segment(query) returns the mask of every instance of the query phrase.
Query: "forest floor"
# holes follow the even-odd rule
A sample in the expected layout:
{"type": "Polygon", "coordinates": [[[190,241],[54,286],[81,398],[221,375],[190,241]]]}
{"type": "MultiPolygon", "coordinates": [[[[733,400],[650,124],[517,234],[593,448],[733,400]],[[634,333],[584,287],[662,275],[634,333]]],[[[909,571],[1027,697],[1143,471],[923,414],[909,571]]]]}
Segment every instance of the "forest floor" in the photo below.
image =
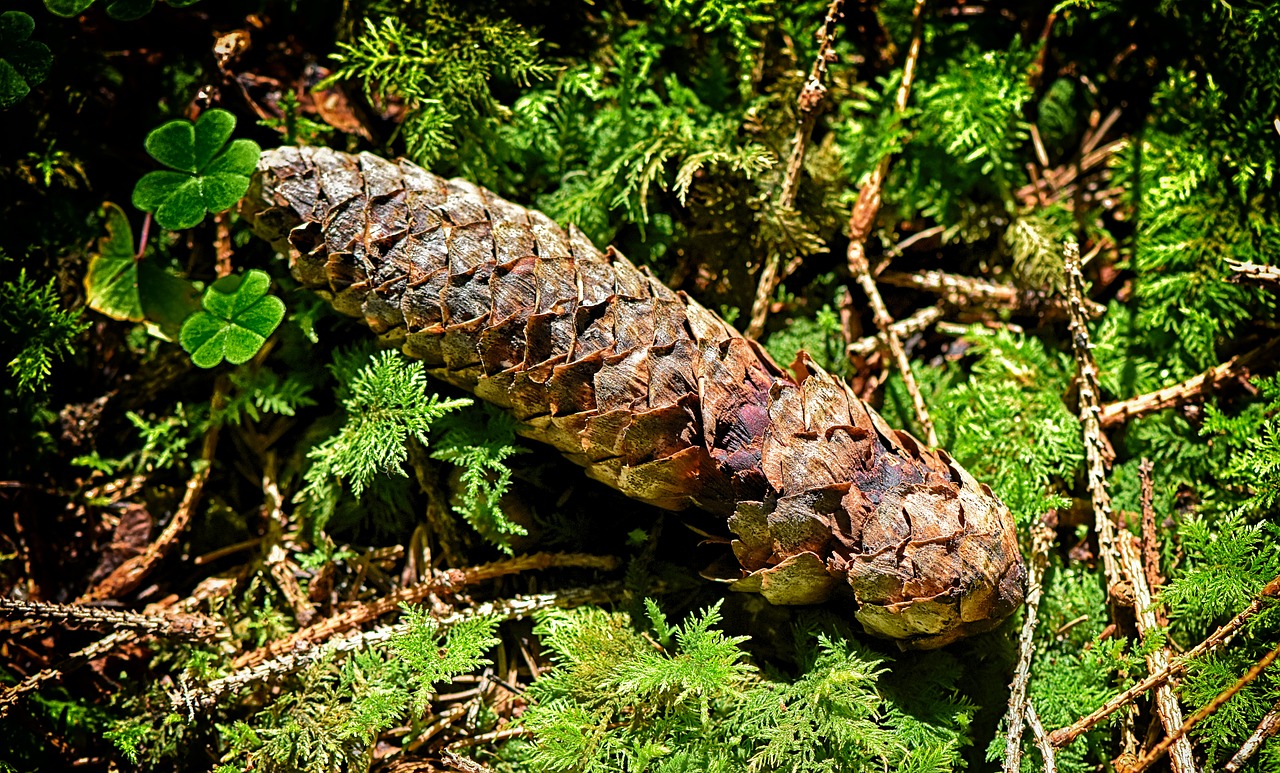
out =
{"type": "MultiPolygon", "coordinates": [[[[1280,6],[1266,2],[710,0],[10,0],[0,17],[0,770],[758,771],[1279,771],[1280,581],[1280,6]],[[328,294],[262,238],[260,154],[283,145],[370,153],[471,182],[627,259],[682,300],[654,306],[653,325],[692,330],[686,296],[763,346],[763,358],[832,373],[904,435],[858,430],[911,463],[963,466],[945,485],[1000,498],[1017,533],[1026,602],[997,627],[925,652],[865,633],[853,598],[780,606],[711,578],[750,572],[743,523],[696,509],[662,510],[595,482],[505,412],[427,372],[442,364],[401,356],[372,307],[352,307],[340,253],[324,264],[328,294]]],[[[294,232],[293,248],[413,222],[376,202],[355,231],[335,216],[294,232]]],[[[724,420],[767,423],[768,391],[724,420]]],[[[585,341],[591,317],[547,309],[585,341]]],[[[771,569],[786,550],[779,530],[767,538],[771,569]]],[[[699,444],[677,429],[651,444],[699,444]]],[[[645,485],[691,491],[659,475],[645,485]]],[[[452,286],[477,273],[450,267],[452,286]]]]}

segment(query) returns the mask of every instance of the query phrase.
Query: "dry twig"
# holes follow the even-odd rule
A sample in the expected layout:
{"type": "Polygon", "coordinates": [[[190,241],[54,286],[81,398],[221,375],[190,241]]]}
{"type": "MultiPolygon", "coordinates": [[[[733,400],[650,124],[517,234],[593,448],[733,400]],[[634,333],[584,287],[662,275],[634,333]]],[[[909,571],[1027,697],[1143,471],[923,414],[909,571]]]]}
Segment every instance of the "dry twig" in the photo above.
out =
{"type": "MultiPolygon", "coordinates": [[[[0,693],[0,720],[24,697],[44,684],[56,680],[66,673],[107,654],[116,647],[137,639],[143,635],[157,633],[152,630],[117,630],[72,654],[55,666],[44,669],[0,693]]],[[[151,604],[141,616],[153,619],[171,619],[188,618],[202,620],[208,619],[191,614],[202,602],[212,597],[229,593],[235,582],[214,576],[202,582],[189,597],[174,604],[151,604]]],[[[48,607],[63,605],[42,605],[48,607]]]]}
{"type": "Polygon", "coordinates": [[[1230,621],[1219,628],[1198,645],[1180,656],[1172,659],[1167,667],[1150,675],[1087,716],[1080,719],[1070,726],[1053,731],[1048,737],[1055,748],[1064,747],[1121,708],[1128,705],[1145,692],[1183,673],[1192,661],[1228,643],[1239,629],[1261,609],[1266,600],[1280,595],[1280,576],[1277,576],[1264,587],[1257,597],[1230,621]]]}
{"type": "MultiPolygon", "coordinates": [[[[1010,285],[996,284],[977,278],[938,271],[923,271],[912,273],[887,271],[877,276],[878,280],[887,284],[935,293],[951,305],[962,308],[972,306],[1027,312],[1039,312],[1044,308],[1061,308],[1065,306],[1061,299],[1046,297],[1041,292],[1021,290],[1010,285]]],[[[1095,318],[1104,313],[1105,307],[1086,298],[1082,300],[1089,318],[1095,318]]]]}
{"type": "Polygon", "coordinates": [[[67,627],[111,631],[128,631],[139,634],[192,641],[208,640],[225,630],[221,622],[205,616],[189,614],[157,615],[74,604],[58,604],[0,599],[0,617],[26,621],[55,622],[67,627]]]}
{"type": "MultiPolygon", "coordinates": [[[[1143,559],[1131,536],[1124,532],[1118,541],[1121,570],[1133,589],[1135,619],[1138,632],[1144,641],[1160,628],[1143,559]]],[[[1155,711],[1167,733],[1171,735],[1182,725],[1183,719],[1181,708],[1169,683],[1157,687],[1155,693],[1155,711]]],[[[1197,769],[1189,739],[1183,737],[1174,741],[1170,749],[1170,765],[1173,773],[1196,773],[1197,769]]],[[[1167,669],[1170,662],[1170,654],[1167,645],[1154,650],[1145,657],[1150,673],[1157,673],[1167,669]]],[[[1150,500],[1152,467],[1149,461],[1144,459],[1142,465],[1144,514],[1152,509],[1150,500]]]]}
{"type": "MultiPolygon", "coordinates": [[[[866,255],[866,243],[881,206],[881,192],[891,164],[891,156],[885,155],[873,170],[860,190],[850,216],[850,242],[847,255],[849,269],[871,304],[874,320],[883,340],[901,374],[912,401],[918,422],[930,447],[938,444],[936,432],[915,378],[901,340],[893,329],[894,322],[872,277],[866,255]]],[[[915,0],[913,11],[913,30],[911,43],[903,68],[902,79],[896,94],[894,109],[899,116],[904,113],[913,83],[922,45],[924,0],[915,0]]]]}
{"type": "Polygon", "coordinates": [[[1106,471],[1109,447],[1102,438],[1100,415],[1100,390],[1097,365],[1093,355],[1083,302],[1085,295],[1078,244],[1070,241],[1065,247],[1065,258],[1072,345],[1078,368],[1079,396],[1079,418],[1082,426],[1084,447],[1086,451],[1088,484],[1095,514],[1095,524],[1108,587],[1115,587],[1123,579],[1119,565],[1111,500],[1107,485],[1106,471]]]}
{"type": "MultiPolygon", "coordinates": [[[[1025,616],[1019,637],[1019,656],[1010,690],[1009,704],[1006,716],[1006,747],[1003,769],[1004,773],[1016,773],[1020,770],[1022,733],[1024,725],[1033,710],[1026,694],[1030,675],[1034,643],[1034,635],[1038,617],[1038,608],[1042,593],[1041,583],[1054,537],[1054,530],[1041,521],[1033,536],[1033,555],[1027,582],[1025,616]]],[[[1051,749],[1045,759],[1052,757],[1051,749]]]]}
{"type": "Polygon", "coordinates": [[[1214,713],[1231,698],[1260,675],[1280,654],[1280,645],[1266,654],[1232,685],[1220,693],[1189,717],[1182,725],[1149,751],[1136,765],[1132,773],[1142,773],[1169,751],[1172,745],[1185,738],[1188,732],[1198,723],[1214,713]]]}
{"type": "MultiPolygon", "coordinates": [[[[319,646],[311,646],[264,661],[198,687],[183,684],[181,688],[170,693],[170,699],[174,710],[185,709],[193,719],[197,709],[214,705],[220,696],[248,685],[294,672],[333,653],[358,651],[369,646],[382,643],[407,630],[405,622],[378,627],[327,642],[319,646]]],[[[565,608],[606,602],[616,597],[623,590],[620,582],[605,585],[485,602],[436,621],[440,628],[444,630],[465,620],[480,617],[495,617],[502,620],[523,619],[537,611],[558,607],[565,608]]]]}
{"type": "MultiPolygon", "coordinates": [[[[1158,536],[1156,529],[1154,503],[1154,490],[1152,476],[1153,467],[1150,461],[1144,458],[1139,469],[1141,480],[1141,506],[1142,510],[1141,527],[1142,560],[1144,573],[1149,590],[1154,594],[1163,584],[1164,580],[1160,567],[1160,556],[1158,536]]],[[[1154,610],[1157,624],[1161,626],[1167,625],[1167,618],[1162,608],[1158,607],[1154,610]]]]}
{"type": "MultiPolygon", "coordinates": [[[[901,341],[927,329],[932,325],[940,321],[943,315],[943,310],[941,306],[934,306],[920,309],[908,317],[894,322],[891,328],[901,341]]],[[[853,342],[846,347],[847,356],[870,356],[880,345],[880,340],[878,336],[868,336],[853,342]]]]}
{"type": "Polygon", "coordinates": [[[1268,713],[1259,724],[1255,730],[1236,753],[1224,766],[1225,773],[1235,773],[1239,770],[1254,756],[1264,743],[1280,729],[1280,703],[1277,703],[1268,713]]]}
{"type": "MultiPolygon", "coordinates": [[[[140,554],[123,563],[102,581],[79,598],[76,603],[83,604],[118,597],[136,588],[142,581],[168,553],[189,524],[211,470],[213,460],[217,447],[220,425],[217,421],[211,421],[203,439],[201,457],[192,476],[188,481],[183,498],[169,523],[157,538],[140,554]]],[[[216,415],[223,406],[227,390],[227,380],[219,377],[215,382],[211,403],[211,415],[216,415]]]]}
{"type": "MultiPolygon", "coordinates": [[[[823,82],[829,65],[835,58],[833,43],[838,30],[837,23],[843,15],[842,10],[844,0],[831,0],[818,34],[819,48],[808,78],[798,97],[799,119],[792,145],[792,150],[777,203],[779,210],[791,209],[795,202],[804,155],[824,97],[827,91],[823,82]]],[[[783,277],[780,273],[782,255],[774,249],[770,254],[761,273],[751,312],[747,335],[758,339],[763,332],[773,294],[783,277]]]]}
{"type": "Polygon", "coordinates": [[[1245,283],[1264,285],[1280,286],[1280,266],[1267,265],[1236,261],[1228,259],[1227,263],[1233,273],[1231,281],[1245,283]]]}
{"type": "Polygon", "coordinates": [[[285,533],[289,526],[289,521],[284,512],[284,498],[277,481],[277,460],[274,452],[266,452],[263,456],[263,471],[261,484],[268,512],[267,523],[267,534],[262,543],[265,553],[264,561],[281,592],[293,610],[295,618],[301,626],[309,624],[316,614],[315,607],[300,586],[294,573],[295,566],[290,558],[286,543],[285,533]]]}
{"type": "Polygon", "coordinates": [[[4,719],[23,697],[33,692],[46,683],[60,678],[63,674],[104,655],[121,644],[136,638],[137,634],[129,630],[122,630],[110,634],[73,653],[55,666],[44,669],[26,678],[17,684],[7,688],[0,695],[0,719],[4,719]]]}
{"type": "Polygon", "coordinates": [[[585,554],[563,554],[539,553],[469,568],[447,570],[434,580],[399,589],[383,597],[302,629],[287,637],[241,655],[232,663],[235,669],[250,668],[271,659],[323,641],[397,610],[401,604],[418,602],[430,594],[456,591],[464,587],[501,576],[534,570],[552,568],[584,568],[608,571],[618,567],[616,557],[585,554]]]}
{"type": "Polygon", "coordinates": [[[1228,383],[1248,377],[1250,371],[1255,365],[1272,362],[1274,354],[1280,349],[1280,341],[1274,340],[1258,348],[1233,358],[1183,382],[1132,398],[1107,405],[1102,408],[1100,420],[1103,427],[1107,428],[1169,408],[1175,407],[1209,395],[1228,383]]]}
{"type": "Polygon", "coordinates": [[[1026,705],[1026,719],[1028,728],[1031,729],[1034,741],[1043,758],[1044,773],[1057,773],[1055,749],[1050,742],[1045,729],[1032,702],[1028,701],[1026,705]]]}

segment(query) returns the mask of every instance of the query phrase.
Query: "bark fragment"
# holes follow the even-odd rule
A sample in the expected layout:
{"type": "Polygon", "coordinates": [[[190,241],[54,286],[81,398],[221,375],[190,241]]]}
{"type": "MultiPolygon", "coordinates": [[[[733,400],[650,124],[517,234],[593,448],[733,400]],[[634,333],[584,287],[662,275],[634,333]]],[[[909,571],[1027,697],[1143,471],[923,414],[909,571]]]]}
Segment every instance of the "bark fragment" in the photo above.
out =
{"type": "Polygon", "coordinates": [[[294,275],[344,314],[363,319],[383,341],[424,362],[431,374],[509,410],[522,422],[522,435],[553,445],[593,477],[637,499],[674,511],[693,506],[727,517],[743,572],[735,587],[760,592],[775,603],[817,603],[837,593],[857,599],[856,616],[868,631],[916,648],[936,647],[997,625],[1021,603],[1024,571],[1011,516],[1004,505],[941,450],[927,449],[909,434],[892,429],[845,385],[802,356],[788,376],[760,347],[683,293],[675,293],[611,247],[602,253],[575,227],[566,232],[543,214],[521,208],[463,180],[441,180],[410,163],[316,148],[285,148],[265,152],[242,210],[256,232],[289,257],[294,275]]]}

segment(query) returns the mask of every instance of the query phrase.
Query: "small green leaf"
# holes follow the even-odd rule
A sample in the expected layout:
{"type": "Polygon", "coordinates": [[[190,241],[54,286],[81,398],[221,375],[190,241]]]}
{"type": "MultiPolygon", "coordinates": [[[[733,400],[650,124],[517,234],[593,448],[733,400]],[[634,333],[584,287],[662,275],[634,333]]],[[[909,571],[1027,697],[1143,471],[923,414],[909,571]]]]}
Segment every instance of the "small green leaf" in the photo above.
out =
{"type": "Polygon", "coordinates": [[[195,127],[191,122],[184,120],[175,120],[164,124],[150,132],[145,141],[146,150],[155,159],[172,168],[194,174],[199,171],[195,155],[195,127]]]}
{"type": "Polygon", "coordinates": [[[155,220],[168,230],[180,230],[193,227],[202,221],[207,211],[202,192],[202,186],[199,178],[189,178],[168,190],[165,200],[155,211],[155,220]]]}
{"type": "Polygon", "coordinates": [[[188,181],[190,176],[182,173],[162,170],[150,172],[140,179],[135,187],[132,197],[132,201],[135,207],[143,211],[153,211],[164,202],[172,190],[188,181]]]}
{"type": "Polygon", "coordinates": [[[98,252],[91,257],[85,280],[87,302],[91,308],[113,319],[138,322],[146,320],[154,326],[153,332],[168,340],[175,338],[182,322],[196,307],[194,289],[189,282],[168,273],[153,260],[136,257],[133,245],[133,234],[126,215],[118,205],[108,202],[104,204],[106,235],[98,242],[98,252]]]}
{"type": "Polygon", "coordinates": [[[69,17],[76,16],[90,6],[95,0],[45,0],[46,7],[50,12],[60,16],[69,17]]]}
{"type": "Polygon", "coordinates": [[[0,15],[0,109],[10,107],[23,99],[30,92],[31,88],[44,80],[48,73],[52,58],[50,50],[44,43],[28,40],[34,29],[34,21],[28,14],[17,11],[8,11],[0,15]]]}
{"type": "Polygon", "coordinates": [[[199,224],[207,213],[224,211],[240,200],[248,189],[250,178],[261,152],[257,144],[245,138],[227,143],[237,123],[234,115],[224,110],[214,109],[203,113],[195,124],[184,120],[171,121],[153,130],[145,140],[148,153],[164,164],[178,171],[153,171],[139,180],[133,192],[133,204],[140,210],[154,212],[157,223],[168,230],[182,230],[199,224]]]}
{"type": "Polygon", "coordinates": [[[205,170],[217,154],[229,140],[236,124],[234,115],[224,110],[214,109],[202,113],[194,127],[194,142],[193,147],[195,168],[191,171],[205,170]]]}
{"type": "Polygon", "coordinates": [[[114,0],[106,6],[106,12],[111,18],[123,21],[130,21],[138,19],[144,16],[152,10],[155,4],[155,0],[114,0]]]}
{"type": "Polygon", "coordinates": [[[183,324],[180,337],[181,345],[190,353],[195,364],[203,368],[212,368],[224,360],[234,364],[242,364],[254,356],[283,319],[285,304],[278,298],[268,294],[271,281],[267,274],[259,270],[251,270],[242,276],[228,276],[217,281],[206,290],[202,300],[204,310],[192,316],[183,324]]]}
{"type": "MultiPolygon", "coordinates": [[[[154,8],[156,0],[110,0],[106,7],[106,14],[115,20],[130,21],[138,19],[146,15],[154,8]]],[[[45,0],[46,8],[54,14],[67,17],[75,16],[90,7],[96,0],[45,0]]],[[[167,4],[176,8],[191,6],[200,0],[167,0],[167,4]]]]}

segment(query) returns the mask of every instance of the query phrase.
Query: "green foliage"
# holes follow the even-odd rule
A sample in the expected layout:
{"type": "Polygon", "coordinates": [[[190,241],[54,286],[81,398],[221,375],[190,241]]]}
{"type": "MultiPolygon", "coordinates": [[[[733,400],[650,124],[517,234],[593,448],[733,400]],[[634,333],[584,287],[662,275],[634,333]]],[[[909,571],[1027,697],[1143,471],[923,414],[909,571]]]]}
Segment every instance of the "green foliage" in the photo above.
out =
{"type": "Polygon", "coordinates": [[[171,415],[148,419],[135,412],[128,412],[127,418],[137,431],[143,443],[135,458],[134,465],[139,472],[152,472],[158,469],[166,469],[186,460],[188,447],[198,432],[202,431],[206,412],[199,408],[189,408],[179,402],[171,415]]]}
{"type": "Polygon", "coordinates": [[[547,165],[544,175],[573,173],[560,188],[538,202],[556,218],[579,225],[599,243],[612,239],[610,210],[620,208],[629,222],[649,223],[651,198],[658,190],[674,190],[680,202],[688,199],[694,178],[716,167],[752,179],[775,164],[777,158],[768,149],[741,136],[743,118],[738,111],[725,112],[707,94],[726,87],[724,72],[669,73],[659,80],[653,77],[668,46],[677,40],[673,29],[642,24],[620,32],[607,66],[584,63],[561,74],[553,90],[529,95],[516,108],[531,147],[540,148],[547,165]]]}
{"type": "MultiPolygon", "coordinates": [[[[929,401],[941,445],[979,480],[988,481],[1022,525],[1028,525],[1049,509],[1066,505],[1066,500],[1055,490],[1057,481],[1072,477],[1084,458],[1079,422],[1062,401],[1075,369],[1068,354],[1048,351],[1039,338],[973,327],[966,338],[971,356],[966,376],[955,367],[944,373],[922,368],[919,374],[936,383],[929,401]]],[[[906,427],[914,422],[911,403],[899,378],[891,381],[885,413],[906,427]]]]}
{"type": "Polygon", "coordinates": [[[946,697],[954,687],[955,661],[929,658],[922,663],[927,692],[904,685],[885,696],[877,688],[887,661],[860,648],[845,635],[806,628],[797,631],[801,671],[795,679],[765,678],[745,661],[744,637],[729,637],[711,628],[720,621],[718,604],[672,627],[653,601],[645,601],[652,637],[631,628],[625,616],[589,609],[540,613],[536,630],[557,666],[532,685],[530,692],[536,703],[522,716],[536,743],[523,760],[525,769],[539,771],[659,770],[664,771],[833,771],[871,769],[946,771],[956,764],[973,708],[963,700],[946,697]]]}
{"type": "Polygon", "coordinates": [[[16,280],[0,284],[0,329],[4,334],[0,350],[7,359],[6,369],[10,377],[15,380],[19,392],[34,393],[44,388],[52,371],[54,362],[69,356],[75,351],[74,340],[89,327],[89,323],[82,320],[80,310],[69,311],[62,308],[52,279],[47,283],[39,283],[28,277],[24,268],[19,273],[16,280]]]}
{"type": "Polygon", "coordinates": [[[406,476],[402,466],[408,455],[406,445],[411,439],[426,445],[431,424],[449,412],[473,404],[469,399],[442,399],[430,390],[421,362],[407,360],[397,352],[384,351],[369,358],[358,353],[337,364],[335,375],[345,396],[341,399],[347,418],[340,430],[313,448],[308,454],[311,464],[305,475],[306,487],[298,496],[318,508],[317,521],[327,520],[341,484],[346,483],[358,499],[377,476],[387,474],[406,476]]]}
{"type": "Polygon", "coordinates": [[[732,698],[753,676],[755,669],[745,662],[740,637],[728,637],[710,628],[721,619],[716,605],[672,630],[660,615],[652,616],[660,637],[668,639],[668,647],[658,647],[630,628],[627,617],[592,608],[541,613],[535,632],[552,654],[556,668],[530,687],[535,703],[522,717],[537,741],[531,761],[535,770],[639,770],[669,753],[710,763],[716,741],[713,734],[720,723],[711,721],[711,709],[732,698]],[[609,726],[629,713],[634,717],[612,733],[609,726]]]}
{"type": "Polygon", "coordinates": [[[484,410],[470,410],[453,413],[441,419],[442,434],[435,440],[431,453],[432,458],[451,463],[460,469],[461,490],[454,499],[453,507],[482,537],[512,555],[510,540],[512,536],[522,536],[528,533],[526,529],[508,518],[501,509],[500,502],[511,486],[511,469],[505,462],[511,456],[526,451],[516,443],[516,422],[509,414],[486,406],[484,410]]]}
{"type": "Polygon", "coordinates": [[[213,368],[224,360],[236,365],[243,364],[256,355],[283,319],[285,308],[283,301],[269,293],[271,278],[264,272],[254,269],[243,275],[230,275],[217,280],[205,290],[201,303],[204,310],[189,317],[182,325],[180,340],[183,348],[191,354],[193,363],[202,368],[213,368]]]}
{"type": "Polygon", "coordinates": [[[774,359],[785,366],[793,362],[801,351],[808,352],[815,362],[829,372],[839,375],[849,375],[849,359],[846,355],[838,315],[829,305],[824,305],[813,319],[799,318],[794,320],[787,326],[772,334],[766,341],[766,349],[774,359]]]}
{"type": "Polygon", "coordinates": [[[333,128],[325,124],[306,117],[298,98],[297,90],[289,90],[281,96],[279,105],[282,116],[278,118],[261,119],[260,125],[280,131],[284,145],[309,145],[318,143],[322,138],[332,133],[333,128]]]}
{"type": "Polygon", "coordinates": [[[1188,555],[1174,582],[1162,594],[1162,600],[1169,606],[1172,617],[1200,621],[1202,626],[1229,617],[1247,605],[1268,581],[1280,573],[1280,551],[1277,547],[1275,524],[1249,524],[1236,515],[1219,518],[1198,518],[1186,520],[1179,529],[1180,544],[1188,555]]]}
{"type": "Polygon", "coordinates": [[[302,689],[283,691],[278,699],[248,722],[241,722],[224,730],[232,742],[227,758],[240,761],[243,766],[265,769],[316,772],[346,769],[367,769],[373,745],[381,732],[405,720],[415,726],[421,721],[438,686],[460,674],[469,673],[489,663],[484,654],[499,642],[494,635],[497,621],[491,618],[470,618],[443,630],[428,611],[405,605],[401,624],[386,643],[361,650],[337,664],[324,660],[301,674],[302,689]]]}
{"type": "Polygon", "coordinates": [[[1248,493],[1242,507],[1252,513],[1274,512],[1280,504],[1280,376],[1253,380],[1259,392],[1259,399],[1236,416],[1228,416],[1214,406],[1208,406],[1203,432],[1207,434],[1219,435],[1230,450],[1231,458],[1222,474],[1227,481],[1244,488],[1248,493]]]}
{"type": "Polygon", "coordinates": [[[292,372],[282,377],[274,370],[264,367],[242,367],[231,373],[230,378],[233,389],[215,420],[239,425],[246,417],[252,421],[259,421],[266,413],[293,418],[299,408],[313,406],[317,402],[308,395],[313,386],[303,374],[292,372]]]}
{"type": "Polygon", "coordinates": [[[755,740],[757,747],[749,763],[755,770],[841,770],[878,758],[896,758],[893,733],[877,725],[882,701],[876,690],[878,679],[884,672],[879,661],[858,650],[851,642],[818,634],[816,656],[799,678],[790,682],[764,684],[747,695],[741,712],[745,720],[742,732],[755,740]]]}
{"type": "Polygon", "coordinates": [[[177,171],[153,171],[144,176],[135,186],[132,199],[134,206],[143,211],[154,212],[156,222],[166,229],[180,230],[197,226],[209,212],[221,212],[233,206],[244,196],[261,152],[259,146],[251,140],[237,139],[228,143],[236,124],[236,117],[223,109],[205,111],[194,124],[184,120],[171,121],[153,130],[146,138],[146,149],[155,159],[177,171]]]}
{"type": "Polygon", "coordinates": [[[18,11],[7,11],[0,15],[0,110],[10,107],[25,98],[32,88],[42,82],[47,76],[52,60],[51,50],[44,43],[30,40],[35,25],[31,15],[18,11]]]}
{"type": "Polygon", "coordinates": [[[85,278],[86,303],[89,307],[113,319],[137,322],[148,321],[148,327],[167,340],[176,338],[183,322],[196,309],[195,290],[191,283],[168,272],[154,259],[135,253],[132,232],[127,216],[118,205],[108,202],[103,205],[106,234],[99,240],[97,252],[91,255],[85,278]]]}
{"type": "Polygon", "coordinates": [[[376,101],[403,100],[410,113],[403,127],[410,157],[427,166],[449,146],[457,125],[500,120],[511,110],[494,95],[491,83],[494,79],[525,86],[532,80],[548,77],[553,69],[539,57],[540,40],[508,19],[487,17],[445,0],[424,0],[412,3],[404,18],[392,15],[366,17],[361,32],[352,43],[341,42],[334,59],[340,64],[332,78],[361,81],[367,93],[376,101]]]}
{"type": "MultiPolygon", "coordinates": [[[[107,0],[106,11],[111,18],[123,21],[136,20],[147,14],[154,8],[156,0],[107,0]]],[[[97,0],[44,0],[46,8],[51,12],[60,16],[75,16],[87,10],[97,0]]],[[[193,5],[200,0],[164,0],[168,5],[177,8],[193,5]]]]}

